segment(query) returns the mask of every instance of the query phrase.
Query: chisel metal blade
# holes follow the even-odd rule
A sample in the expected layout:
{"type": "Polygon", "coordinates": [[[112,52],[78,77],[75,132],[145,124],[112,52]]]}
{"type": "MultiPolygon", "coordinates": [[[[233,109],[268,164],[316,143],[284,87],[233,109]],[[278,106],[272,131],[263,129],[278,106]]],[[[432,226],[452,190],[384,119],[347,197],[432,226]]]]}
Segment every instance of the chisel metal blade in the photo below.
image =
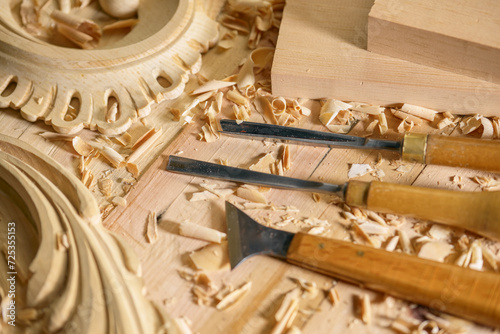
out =
{"type": "Polygon", "coordinates": [[[254,171],[245,169],[226,166],[188,158],[170,155],[167,165],[166,170],[173,172],[198,176],[202,177],[219,179],[236,182],[266,186],[274,188],[281,188],[317,192],[335,193],[342,197],[345,185],[331,184],[321,182],[305,180],[254,171]]]}
{"type": "Polygon", "coordinates": [[[259,138],[278,141],[281,140],[288,140],[317,146],[340,147],[344,147],[366,149],[382,149],[396,151],[401,151],[402,145],[401,141],[384,140],[376,139],[369,139],[355,136],[303,129],[262,123],[244,122],[238,123],[234,120],[222,119],[220,122],[222,134],[259,138]]]}

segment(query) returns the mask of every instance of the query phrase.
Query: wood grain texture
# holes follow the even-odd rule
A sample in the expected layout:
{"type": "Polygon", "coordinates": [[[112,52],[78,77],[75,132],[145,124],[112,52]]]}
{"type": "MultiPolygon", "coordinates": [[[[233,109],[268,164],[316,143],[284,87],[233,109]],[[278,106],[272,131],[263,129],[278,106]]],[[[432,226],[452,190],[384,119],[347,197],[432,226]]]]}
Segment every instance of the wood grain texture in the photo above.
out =
{"type": "Polygon", "coordinates": [[[287,261],[314,270],[365,286],[369,288],[396,296],[446,312],[458,315],[492,326],[500,326],[500,276],[494,273],[481,272],[426,260],[400,253],[392,253],[382,250],[327,238],[298,233],[293,239],[287,254],[287,261]]]}
{"type": "Polygon", "coordinates": [[[365,102],[375,104],[384,105],[403,102],[439,110],[449,110],[459,114],[468,114],[499,115],[500,85],[373,53],[366,50],[368,13],[374,0],[355,0],[347,6],[343,1],[318,0],[305,2],[297,0],[287,1],[284,12],[272,70],[273,94],[278,95],[314,98],[332,97],[340,100],[365,102]]]}
{"type": "Polygon", "coordinates": [[[365,207],[372,211],[400,214],[441,223],[469,230],[500,241],[500,225],[497,220],[500,215],[500,192],[470,192],[435,189],[373,181],[367,190],[359,181],[350,181],[346,191],[346,203],[356,205],[362,201],[365,207]]]}
{"type": "Polygon", "coordinates": [[[454,138],[442,136],[438,136],[428,135],[425,159],[426,163],[431,164],[443,165],[485,170],[493,172],[500,172],[500,143],[496,141],[492,140],[469,138],[454,138]]]}
{"type": "MultiPolygon", "coordinates": [[[[183,93],[189,75],[198,72],[201,66],[201,53],[206,51],[214,44],[218,37],[217,23],[205,14],[203,2],[194,0],[166,1],[145,0],[141,2],[138,12],[139,21],[132,31],[116,41],[101,44],[95,50],[82,50],[43,41],[29,35],[14,17],[15,11],[11,11],[7,2],[1,5],[0,20],[0,108],[10,107],[19,111],[24,118],[30,121],[44,120],[59,133],[75,133],[87,128],[109,135],[116,135],[124,132],[134,123],[148,115],[154,103],[178,98],[183,93]],[[108,118],[108,111],[116,101],[118,112],[116,117],[108,118]]],[[[89,8],[93,9],[91,18],[102,18],[103,14],[95,1],[89,8]]],[[[56,2],[47,4],[57,6],[56,2]]]]}
{"type": "Polygon", "coordinates": [[[500,20],[500,2],[493,0],[469,1],[470,0],[448,1],[420,0],[405,0],[396,2],[388,0],[376,0],[370,12],[368,22],[368,38],[367,49],[373,52],[421,64],[496,83],[500,83],[500,20]]]}

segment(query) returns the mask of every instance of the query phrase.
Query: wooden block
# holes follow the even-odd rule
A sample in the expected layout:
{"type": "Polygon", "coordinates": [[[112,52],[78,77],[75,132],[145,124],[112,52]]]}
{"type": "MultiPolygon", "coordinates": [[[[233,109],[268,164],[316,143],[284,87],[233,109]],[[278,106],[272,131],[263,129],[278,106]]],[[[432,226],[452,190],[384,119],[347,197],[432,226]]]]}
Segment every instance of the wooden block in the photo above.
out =
{"type": "Polygon", "coordinates": [[[272,69],[272,84],[273,94],[291,97],[317,98],[334,97],[341,100],[364,102],[383,105],[403,102],[443,111],[447,110],[459,114],[467,114],[500,115],[500,85],[485,81],[373,53],[366,50],[368,13],[373,4],[373,0],[353,0],[347,5],[342,0],[314,0],[310,1],[288,0],[285,8],[272,69]]]}
{"type": "Polygon", "coordinates": [[[500,84],[500,2],[493,0],[484,0],[476,1],[466,0],[446,1],[424,0],[404,0],[396,2],[389,0],[376,0],[369,14],[368,25],[368,50],[381,54],[402,59],[500,84]]]}

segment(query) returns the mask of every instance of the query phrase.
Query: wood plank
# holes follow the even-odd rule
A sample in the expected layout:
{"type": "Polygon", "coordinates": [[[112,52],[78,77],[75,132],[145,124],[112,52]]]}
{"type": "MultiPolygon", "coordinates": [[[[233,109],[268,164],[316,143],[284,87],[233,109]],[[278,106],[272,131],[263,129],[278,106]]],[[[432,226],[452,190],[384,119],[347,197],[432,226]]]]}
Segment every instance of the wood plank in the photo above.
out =
{"type": "Polygon", "coordinates": [[[396,2],[388,0],[376,0],[369,14],[368,23],[368,38],[367,49],[373,52],[453,72],[496,83],[500,83],[500,3],[494,0],[472,1],[468,0],[446,1],[420,0],[405,0],[396,2]]]}
{"type": "Polygon", "coordinates": [[[470,114],[499,115],[500,85],[373,53],[366,50],[368,13],[374,0],[355,0],[346,5],[344,1],[318,0],[305,2],[296,0],[289,0],[285,8],[272,69],[273,94],[278,95],[314,98],[331,97],[347,101],[358,101],[381,105],[404,102],[443,111],[447,110],[457,114],[470,114]]]}

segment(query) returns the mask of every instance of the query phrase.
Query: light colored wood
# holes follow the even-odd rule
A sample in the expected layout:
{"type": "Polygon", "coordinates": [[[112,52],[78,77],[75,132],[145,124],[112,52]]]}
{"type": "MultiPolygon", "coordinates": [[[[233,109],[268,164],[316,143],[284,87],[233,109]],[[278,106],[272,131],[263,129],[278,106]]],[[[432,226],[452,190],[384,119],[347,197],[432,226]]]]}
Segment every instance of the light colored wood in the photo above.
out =
{"type": "Polygon", "coordinates": [[[500,83],[500,23],[500,2],[493,0],[469,1],[470,0],[446,1],[422,0],[403,0],[396,3],[389,0],[376,0],[369,14],[368,23],[368,38],[367,49],[373,52],[421,64],[496,83],[500,83]]]}
{"type": "Polygon", "coordinates": [[[468,114],[499,115],[500,95],[500,85],[444,71],[373,53],[366,50],[366,28],[369,10],[373,4],[373,0],[353,0],[348,7],[342,0],[324,0],[306,1],[292,0],[287,2],[284,12],[272,68],[273,94],[294,97],[320,98],[331,97],[345,101],[357,101],[380,105],[399,103],[407,103],[443,111],[449,110],[457,114],[468,114]]]}
{"type": "Polygon", "coordinates": [[[474,169],[478,169],[500,173],[500,143],[496,141],[491,140],[468,138],[455,138],[449,137],[428,135],[425,159],[426,163],[440,165],[461,167],[474,169]]]}
{"type": "MultiPolygon", "coordinates": [[[[75,133],[86,127],[110,135],[118,134],[127,130],[133,123],[149,114],[153,103],[177,98],[183,93],[189,74],[198,72],[201,65],[201,52],[206,52],[218,37],[217,24],[205,14],[202,2],[194,0],[170,1],[143,0],[138,8],[139,23],[126,35],[95,50],[80,50],[31,37],[17,21],[17,12],[11,10],[10,2],[5,2],[0,9],[0,62],[0,106],[19,109],[23,117],[30,121],[43,120],[52,125],[56,131],[64,133],[75,133]],[[113,121],[106,120],[107,111],[116,100],[119,112],[117,119],[113,121]],[[76,117],[66,117],[72,100],[76,101],[76,117]]],[[[97,12],[99,6],[95,1],[91,7],[98,18],[105,14],[97,12]]]]}
{"type": "MultiPolygon", "coordinates": [[[[270,332],[274,324],[274,313],[278,309],[284,294],[297,286],[290,278],[300,278],[316,284],[320,289],[332,287],[332,278],[265,256],[260,256],[250,259],[233,271],[224,270],[206,273],[218,287],[224,282],[239,286],[250,279],[253,283],[251,291],[242,301],[229,310],[219,311],[212,307],[196,305],[191,294],[192,283],[179,278],[177,269],[188,269],[187,254],[206,245],[204,242],[179,236],[172,225],[185,220],[222,231],[226,229],[222,199],[199,202],[189,202],[190,195],[200,189],[196,186],[205,180],[165,172],[165,156],[173,153],[214,162],[219,158],[226,159],[233,166],[249,167],[257,157],[278,149],[276,145],[227,137],[210,144],[196,139],[203,122],[198,120],[184,127],[171,117],[168,108],[181,109],[190,104],[193,98],[183,93],[179,99],[151,105],[152,112],[144,119],[148,124],[164,128],[157,146],[140,159],[140,170],[146,172],[126,197],[128,206],[114,209],[104,223],[105,227],[115,232],[137,253],[148,298],[173,317],[186,317],[192,321],[193,332],[206,333],[232,332],[253,334],[270,332]],[[158,229],[159,239],[156,244],[147,244],[145,237],[146,218],[152,210],[162,214],[158,229]]],[[[333,307],[321,290],[315,300],[303,305],[294,323],[305,334],[321,333],[344,334],[372,333],[394,334],[389,325],[400,316],[411,317],[415,307],[398,299],[386,298],[367,289],[339,281],[336,287],[341,302],[333,307]],[[365,325],[356,314],[356,297],[367,293],[371,298],[374,318],[371,325],[365,325]]],[[[372,163],[377,160],[378,151],[331,149],[290,144],[291,168],[285,175],[335,183],[345,183],[350,163],[372,163]]],[[[391,162],[400,158],[393,152],[382,152],[383,162],[381,167],[385,172],[384,181],[448,189],[459,189],[447,180],[454,175],[463,177],[463,190],[478,191],[480,187],[470,180],[474,176],[490,174],[474,170],[407,163],[409,170],[404,173],[396,171],[391,162]]],[[[73,150],[68,142],[44,140],[38,133],[52,130],[42,122],[30,123],[23,120],[18,111],[7,108],[0,113],[0,133],[28,142],[63,165],[69,173],[79,176],[73,150]]],[[[315,217],[329,221],[332,227],[326,236],[341,239],[350,237],[339,207],[330,203],[331,198],[322,194],[320,202],[315,202],[310,193],[280,190],[271,190],[265,195],[275,205],[293,205],[301,211],[293,214],[296,218],[315,217]]],[[[210,79],[222,79],[234,73],[249,53],[246,36],[236,36],[234,48],[225,51],[215,48],[203,55],[203,66],[200,73],[210,79]]],[[[319,130],[325,130],[318,120],[319,101],[304,102],[312,111],[311,117],[303,117],[297,126],[319,130]]],[[[284,212],[267,210],[250,210],[246,212],[263,222],[268,218],[278,223],[284,212]]],[[[388,113],[389,132],[384,137],[377,133],[372,137],[401,140],[401,135],[394,131],[400,122],[388,113]]],[[[415,128],[424,133],[451,135],[453,127],[440,130],[428,123],[415,128]]],[[[99,176],[111,167],[102,159],[96,159],[90,167],[94,175],[99,176]]],[[[131,177],[123,168],[112,172],[109,177],[119,184],[121,179],[131,177]]],[[[492,328],[474,325],[468,331],[475,334],[491,333],[492,328]]],[[[352,131],[353,135],[366,135],[366,124],[360,121],[352,131]]],[[[186,91],[190,92],[199,86],[193,76],[186,84],[186,91]]],[[[108,204],[98,191],[92,191],[100,206],[108,204]]],[[[204,4],[215,16],[219,7],[211,1],[204,4]]],[[[231,106],[227,104],[223,109],[224,117],[233,118],[231,106]]],[[[290,224],[283,228],[292,231],[308,231],[290,224]]],[[[88,140],[95,134],[85,130],[80,135],[88,140]]],[[[263,121],[257,113],[251,115],[252,121],[263,121]]],[[[366,175],[359,179],[370,181],[375,177],[366,175]]],[[[2,275],[7,271],[0,268],[0,281],[5,282],[2,275]]],[[[233,185],[220,183],[221,188],[233,185]]],[[[416,312],[425,311],[417,306],[416,312]]],[[[454,136],[462,136],[456,130],[454,136]]]]}
{"type": "Polygon", "coordinates": [[[426,260],[400,253],[393,253],[365,246],[355,245],[351,243],[321,237],[298,233],[293,239],[287,254],[287,261],[314,270],[365,286],[372,289],[393,295],[449,313],[461,316],[491,326],[500,326],[500,276],[495,273],[478,272],[473,270],[426,260]]]}
{"type": "Polygon", "coordinates": [[[462,228],[500,241],[500,225],[497,220],[500,215],[500,192],[470,192],[435,189],[373,181],[368,185],[361,181],[351,181],[348,185],[346,192],[346,204],[358,205],[362,202],[364,207],[373,211],[406,215],[462,228]]]}
{"type": "MultiPolygon", "coordinates": [[[[123,243],[103,228],[100,218],[91,208],[97,209],[97,203],[87,188],[60,165],[24,142],[0,135],[0,192],[25,213],[18,222],[12,213],[16,209],[4,208],[0,213],[4,224],[10,223],[15,226],[13,235],[18,246],[14,245],[14,257],[9,263],[9,272],[18,272],[14,274],[19,290],[9,289],[7,280],[1,282],[3,291],[11,292],[17,306],[17,315],[24,309],[33,309],[38,316],[25,323],[13,321],[17,326],[11,327],[21,332],[27,330],[34,332],[78,331],[84,333],[103,333],[115,330],[121,333],[157,333],[160,328],[168,329],[175,334],[176,327],[166,314],[145,298],[137,260],[123,243]],[[29,240],[22,231],[31,228],[37,234],[37,242],[23,244],[29,240]],[[56,241],[63,236],[67,237],[66,242],[56,241]]],[[[7,238],[2,238],[2,248],[7,249],[7,243],[7,238]]]]}

